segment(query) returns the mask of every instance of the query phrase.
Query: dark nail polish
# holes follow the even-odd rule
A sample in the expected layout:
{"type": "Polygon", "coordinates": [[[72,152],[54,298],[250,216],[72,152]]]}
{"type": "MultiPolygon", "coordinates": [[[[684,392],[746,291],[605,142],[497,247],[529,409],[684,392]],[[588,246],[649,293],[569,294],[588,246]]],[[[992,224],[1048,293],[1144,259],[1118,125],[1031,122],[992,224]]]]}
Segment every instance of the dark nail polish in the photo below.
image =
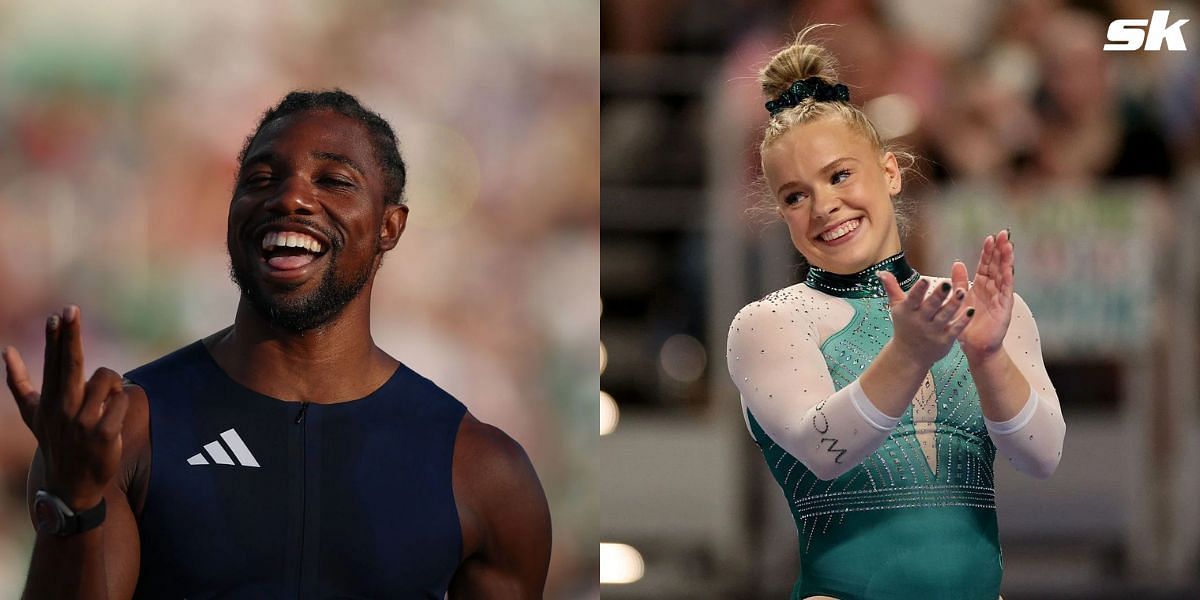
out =
{"type": "Polygon", "coordinates": [[[943,281],[941,288],[942,292],[944,293],[949,291],[951,287],[950,283],[944,282],[943,281]]]}
{"type": "Polygon", "coordinates": [[[53,315],[49,317],[49,326],[51,330],[56,330],[59,326],[60,319],[59,315],[53,315]]]}
{"type": "Polygon", "coordinates": [[[975,312],[975,308],[969,308],[966,312],[966,316],[968,317],[972,317],[975,312]]]}

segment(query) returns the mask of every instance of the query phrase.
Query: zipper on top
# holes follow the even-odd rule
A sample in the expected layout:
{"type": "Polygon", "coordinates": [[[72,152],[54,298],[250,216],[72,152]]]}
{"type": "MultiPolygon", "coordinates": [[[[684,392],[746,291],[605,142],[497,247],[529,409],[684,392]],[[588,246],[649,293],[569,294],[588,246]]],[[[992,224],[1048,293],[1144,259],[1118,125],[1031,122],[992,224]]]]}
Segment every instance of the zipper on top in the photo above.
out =
{"type": "Polygon", "coordinates": [[[299,412],[294,422],[295,424],[299,424],[303,423],[304,419],[309,403],[306,401],[301,403],[301,407],[299,412]]]}
{"type": "Polygon", "coordinates": [[[296,579],[298,598],[305,598],[304,581],[305,541],[307,516],[308,456],[308,445],[307,424],[304,419],[310,402],[302,402],[301,407],[294,421],[299,427],[300,454],[299,459],[300,492],[299,497],[299,537],[296,579]]]}

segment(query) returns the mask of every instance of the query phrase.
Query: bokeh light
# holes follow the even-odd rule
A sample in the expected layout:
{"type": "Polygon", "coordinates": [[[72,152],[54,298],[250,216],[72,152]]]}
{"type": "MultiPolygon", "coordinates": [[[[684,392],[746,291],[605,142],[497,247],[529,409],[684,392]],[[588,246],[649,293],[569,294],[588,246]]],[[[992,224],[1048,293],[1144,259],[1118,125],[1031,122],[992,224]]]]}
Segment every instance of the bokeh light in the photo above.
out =
{"type": "Polygon", "coordinates": [[[628,584],[638,581],[643,577],[645,568],[643,558],[639,551],[630,545],[618,543],[601,543],[600,580],[601,584],[628,584]]]}

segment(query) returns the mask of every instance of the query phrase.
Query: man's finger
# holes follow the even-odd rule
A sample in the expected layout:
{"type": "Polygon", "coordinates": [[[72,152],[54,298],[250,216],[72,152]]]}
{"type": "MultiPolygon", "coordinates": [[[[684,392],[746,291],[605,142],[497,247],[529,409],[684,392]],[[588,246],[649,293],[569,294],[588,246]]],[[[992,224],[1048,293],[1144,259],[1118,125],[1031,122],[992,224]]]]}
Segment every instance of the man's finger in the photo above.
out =
{"type": "Polygon", "coordinates": [[[122,378],[108,368],[99,368],[86,383],[82,405],[77,416],[79,423],[87,429],[93,429],[100,420],[104,409],[104,404],[111,394],[120,389],[122,378]]]}
{"type": "Polygon", "coordinates": [[[74,305],[68,305],[63,312],[63,322],[61,327],[59,376],[60,390],[63,394],[65,404],[63,408],[70,415],[76,415],[82,403],[84,382],[83,370],[84,366],[83,350],[80,329],[80,317],[79,308],[74,305]]]}
{"type": "Polygon", "coordinates": [[[60,348],[59,342],[61,333],[61,315],[53,314],[47,319],[46,328],[46,342],[44,356],[42,387],[42,399],[48,399],[53,403],[59,396],[58,391],[60,379],[58,375],[60,348]]]}
{"type": "Polygon", "coordinates": [[[114,440],[121,434],[129,403],[128,395],[119,381],[116,388],[109,396],[104,405],[104,412],[97,426],[97,430],[104,440],[114,440]]]}
{"type": "Polygon", "coordinates": [[[29,380],[26,366],[16,348],[11,346],[4,348],[3,357],[6,369],[6,381],[9,389],[15,399],[22,418],[26,425],[32,428],[33,417],[39,397],[37,391],[29,380]]]}

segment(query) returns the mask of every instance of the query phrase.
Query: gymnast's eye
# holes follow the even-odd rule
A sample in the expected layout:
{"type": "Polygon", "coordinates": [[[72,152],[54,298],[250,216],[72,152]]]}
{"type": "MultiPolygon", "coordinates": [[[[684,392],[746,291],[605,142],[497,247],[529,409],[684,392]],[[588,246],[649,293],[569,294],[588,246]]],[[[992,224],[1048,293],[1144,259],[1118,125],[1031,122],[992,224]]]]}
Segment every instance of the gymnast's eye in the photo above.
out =
{"type": "Polygon", "coordinates": [[[852,171],[845,169],[838,171],[834,173],[831,179],[831,184],[836,184],[841,182],[848,178],[852,171]]]}
{"type": "Polygon", "coordinates": [[[784,204],[788,206],[794,206],[803,200],[804,196],[801,192],[793,192],[784,197],[784,204]]]}

